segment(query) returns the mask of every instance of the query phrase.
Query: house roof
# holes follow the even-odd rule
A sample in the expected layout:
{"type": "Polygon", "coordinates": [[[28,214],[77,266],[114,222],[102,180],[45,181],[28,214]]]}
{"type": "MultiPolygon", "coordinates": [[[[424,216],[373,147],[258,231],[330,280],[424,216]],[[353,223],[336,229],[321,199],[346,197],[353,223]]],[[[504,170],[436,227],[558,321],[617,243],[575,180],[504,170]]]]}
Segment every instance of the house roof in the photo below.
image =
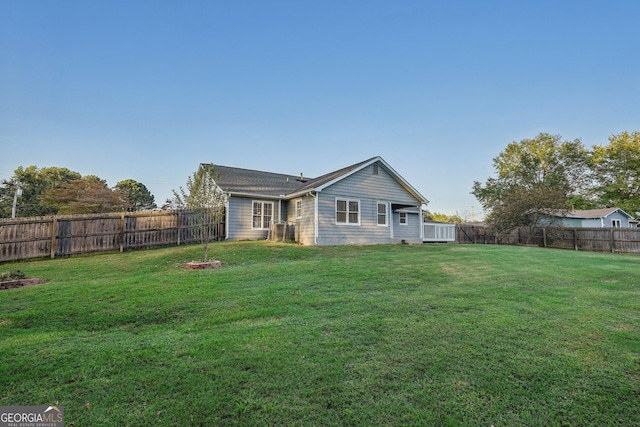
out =
{"type": "Polygon", "coordinates": [[[619,211],[631,219],[633,217],[621,209],[616,207],[611,207],[613,208],[609,208],[586,210],[580,210],[572,211],[571,214],[573,214],[575,218],[590,219],[605,218],[615,212],[619,211]]]}
{"type": "Polygon", "coordinates": [[[321,189],[334,182],[343,178],[360,169],[364,166],[375,161],[378,157],[372,158],[326,174],[314,179],[309,180],[305,185],[299,188],[297,192],[302,192],[321,189]]]}
{"type": "Polygon", "coordinates": [[[307,180],[301,181],[299,176],[268,172],[217,165],[206,164],[214,167],[214,173],[218,175],[216,184],[224,191],[230,193],[249,195],[277,197],[285,196],[293,192],[297,189],[306,184],[307,180]]]}
{"type": "Polygon", "coordinates": [[[296,197],[311,191],[321,191],[325,188],[376,162],[383,166],[401,185],[422,203],[428,203],[427,199],[423,196],[403,178],[385,161],[381,157],[377,156],[326,174],[316,178],[310,178],[299,176],[253,170],[217,165],[207,164],[214,167],[214,172],[219,174],[218,185],[225,192],[238,195],[263,197],[288,198],[296,197]]]}
{"type": "Polygon", "coordinates": [[[598,219],[607,217],[613,213],[618,211],[630,218],[634,218],[633,217],[621,209],[616,207],[606,208],[586,210],[575,210],[565,214],[559,213],[552,214],[555,216],[560,217],[578,219],[598,219]]]}

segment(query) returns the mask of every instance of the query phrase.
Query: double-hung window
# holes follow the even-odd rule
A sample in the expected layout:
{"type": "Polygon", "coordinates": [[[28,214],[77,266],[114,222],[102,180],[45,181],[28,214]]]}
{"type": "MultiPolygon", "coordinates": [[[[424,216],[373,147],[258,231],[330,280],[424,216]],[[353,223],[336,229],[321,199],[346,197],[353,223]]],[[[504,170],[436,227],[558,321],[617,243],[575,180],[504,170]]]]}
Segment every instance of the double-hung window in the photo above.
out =
{"type": "Polygon", "coordinates": [[[612,219],[612,227],[616,228],[620,228],[621,226],[621,220],[619,219],[612,219]]]}
{"type": "Polygon", "coordinates": [[[273,218],[273,202],[259,201],[253,201],[252,226],[253,229],[268,229],[270,225],[273,218]]]}
{"type": "Polygon", "coordinates": [[[336,199],[336,223],[341,224],[360,225],[360,200],[340,199],[336,199]]]}
{"type": "Polygon", "coordinates": [[[377,225],[380,226],[388,226],[388,203],[378,202],[377,205],[377,225]]]}
{"type": "Polygon", "coordinates": [[[399,224],[402,225],[407,225],[407,213],[405,212],[399,212],[399,224]]]}
{"type": "Polygon", "coordinates": [[[296,216],[297,219],[302,218],[302,200],[297,200],[295,204],[296,216]]]}

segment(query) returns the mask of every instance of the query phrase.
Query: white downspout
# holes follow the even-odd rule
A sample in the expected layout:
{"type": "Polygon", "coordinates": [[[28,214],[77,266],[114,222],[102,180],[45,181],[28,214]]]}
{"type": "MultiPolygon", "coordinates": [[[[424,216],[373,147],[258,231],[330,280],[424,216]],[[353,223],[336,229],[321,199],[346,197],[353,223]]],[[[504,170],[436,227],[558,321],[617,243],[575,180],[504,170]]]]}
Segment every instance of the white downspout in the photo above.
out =
{"type": "Polygon", "coordinates": [[[389,225],[390,233],[390,240],[394,239],[395,238],[394,227],[394,213],[392,209],[392,203],[388,201],[388,220],[390,221],[389,225]]]}
{"type": "Polygon", "coordinates": [[[419,233],[420,239],[423,243],[424,241],[424,223],[422,206],[421,204],[419,207],[419,216],[418,221],[420,229],[419,233]]]}
{"type": "Polygon", "coordinates": [[[314,201],[314,245],[318,246],[319,224],[319,209],[318,192],[314,192],[316,193],[313,193],[314,201]]]}
{"type": "Polygon", "coordinates": [[[314,198],[314,221],[313,219],[314,225],[314,245],[318,246],[319,224],[319,217],[318,213],[319,209],[318,194],[318,190],[310,191],[305,195],[314,198]]]}
{"type": "Polygon", "coordinates": [[[229,240],[229,217],[230,219],[229,212],[230,198],[232,197],[228,193],[225,199],[225,240],[229,240]]]}

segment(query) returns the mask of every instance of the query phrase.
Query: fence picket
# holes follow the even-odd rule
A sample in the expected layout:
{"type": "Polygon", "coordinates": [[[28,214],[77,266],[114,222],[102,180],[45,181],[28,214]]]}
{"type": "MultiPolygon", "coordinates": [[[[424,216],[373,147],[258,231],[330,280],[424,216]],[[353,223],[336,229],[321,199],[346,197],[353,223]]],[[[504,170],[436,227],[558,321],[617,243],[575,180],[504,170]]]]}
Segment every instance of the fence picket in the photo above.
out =
{"type": "MultiPolygon", "coordinates": [[[[0,262],[43,257],[55,257],[94,252],[124,250],[185,243],[197,241],[195,214],[188,211],[164,211],[162,212],[148,212],[76,215],[13,219],[0,219],[0,262]]],[[[222,223],[215,224],[211,223],[210,228],[213,234],[212,240],[218,240],[224,237],[225,228],[222,223]]]]}
{"type": "Polygon", "coordinates": [[[640,253],[640,228],[581,228],[539,227],[531,229],[524,227],[519,228],[507,235],[498,237],[489,228],[483,225],[458,224],[457,243],[484,243],[521,245],[530,244],[536,244],[542,247],[566,249],[572,249],[578,251],[595,251],[619,253],[640,253]]]}

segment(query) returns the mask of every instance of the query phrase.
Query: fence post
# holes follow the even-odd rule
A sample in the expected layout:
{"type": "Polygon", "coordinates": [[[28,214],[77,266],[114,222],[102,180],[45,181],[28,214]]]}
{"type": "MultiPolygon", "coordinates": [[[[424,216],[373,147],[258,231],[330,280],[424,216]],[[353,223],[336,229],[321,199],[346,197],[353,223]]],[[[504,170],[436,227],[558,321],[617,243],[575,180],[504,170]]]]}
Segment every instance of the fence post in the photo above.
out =
{"type": "Polygon", "coordinates": [[[55,257],[57,243],[56,239],[57,231],[57,225],[58,221],[57,216],[53,216],[52,218],[51,233],[51,242],[50,255],[51,259],[54,259],[55,257]]]}
{"type": "Polygon", "coordinates": [[[615,228],[612,227],[610,230],[610,247],[611,253],[615,253],[615,239],[614,232],[615,228]]]}
{"type": "Polygon", "coordinates": [[[542,228],[543,236],[543,247],[546,248],[547,246],[546,229],[546,227],[544,227],[542,228]]]}
{"type": "Polygon", "coordinates": [[[124,250],[125,231],[126,225],[126,217],[124,211],[121,215],[120,228],[121,226],[120,235],[120,249],[119,247],[121,254],[124,250]]]}
{"type": "Polygon", "coordinates": [[[177,245],[179,246],[181,243],[181,234],[180,230],[181,222],[181,212],[178,210],[176,212],[177,240],[177,245]]]}
{"type": "Polygon", "coordinates": [[[573,229],[574,244],[574,248],[577,252],[579,250],[578,247],[577,229],[573,229]]]}

